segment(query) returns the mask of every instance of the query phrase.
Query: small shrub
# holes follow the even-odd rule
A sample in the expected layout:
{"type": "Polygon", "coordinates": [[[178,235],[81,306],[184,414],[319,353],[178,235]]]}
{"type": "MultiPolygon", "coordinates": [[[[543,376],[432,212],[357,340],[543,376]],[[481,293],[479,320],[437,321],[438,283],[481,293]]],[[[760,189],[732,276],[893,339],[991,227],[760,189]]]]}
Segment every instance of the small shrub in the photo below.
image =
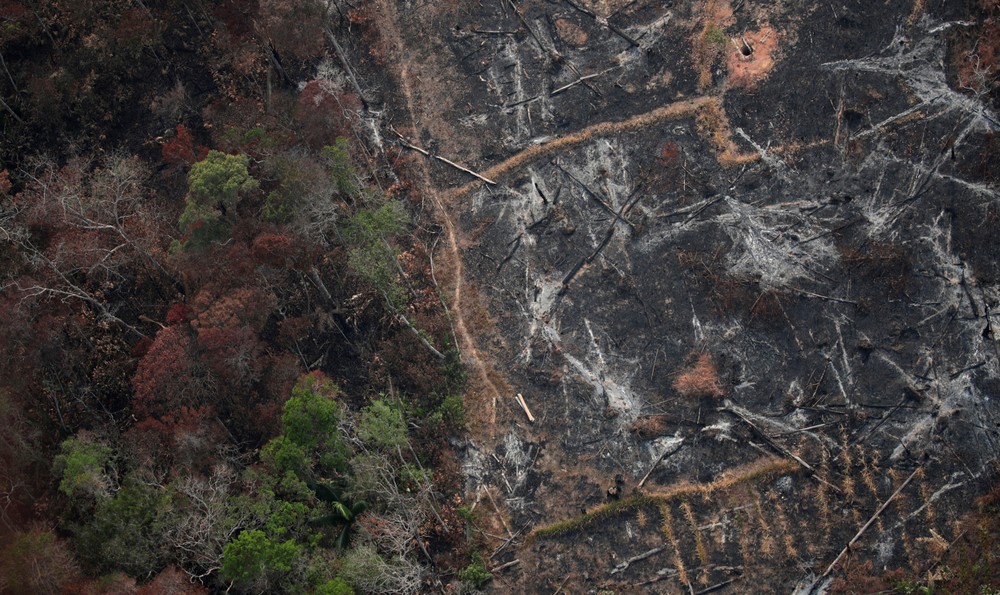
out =
{"type": "Polygon", "coordinates": [[[493,578],[492,574],[486,569],[485,562],[479,554],[475,554],[471,563],[467,566],[458,572],[457,576],[461,580],[474,585],[478,590],[493,578]]]}
{"type": "Polygon", "coordinates": [[[714,45],[723,46],[728,42],[728,38],[724,32],[717,27],[711,27],[706,33],[706,40],[714,45]]]}
{"type": "Polygon", "coordinates": [[[461,427],[465,425],[465,414],[463,400],[461,395],[449,395],[443,399],[437,409],[443,420],[457,427],[461,427]]]}

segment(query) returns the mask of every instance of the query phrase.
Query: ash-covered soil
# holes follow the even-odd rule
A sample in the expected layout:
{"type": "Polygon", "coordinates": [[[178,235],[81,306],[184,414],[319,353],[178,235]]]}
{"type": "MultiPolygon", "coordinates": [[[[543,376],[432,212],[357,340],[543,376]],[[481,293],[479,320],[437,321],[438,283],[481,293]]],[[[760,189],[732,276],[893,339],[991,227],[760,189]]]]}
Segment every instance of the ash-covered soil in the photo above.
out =
{"type": "MultiPolygon", "coordinates": [[[[496,573],[493,590],[542,593],[625,592],[791,592],[868,568],[925,574],[956,535],[955,523],[994,480],[998,445],[998,259],[997,116],[988,92],[995,81],[956,74],[955,41],[976,23],[975,6],[947,0],[819,3],[708,0],[700,2],[494,0],[479,2],[382,3],[379,51],[392,76],[379,84],[384,140],[392,141],[389,123],[413,145],[472,170],[490,183],[419,152],[426,194],[438,201],[464,267],[444,293],[467,300],[451,306],[477,344],[463,352],[475,372],[467,406],[476,423],[466,451],[467,493],[498,548],[490,567],[520,560],[496,573]],[[821,577],[849,541],[879,512],[848,553],[821,577]],[[622,476],[620,504],[604,505],[617,474],[622,476]],[[480,321],[471,320],[469,295],[479,296],[480,321]],[[532,424],[514,396],[520,392],[535,417],[532,424]]],[[[360,77],[369,86],[380,78],[377,66],[362,67],[360,77]]]]}

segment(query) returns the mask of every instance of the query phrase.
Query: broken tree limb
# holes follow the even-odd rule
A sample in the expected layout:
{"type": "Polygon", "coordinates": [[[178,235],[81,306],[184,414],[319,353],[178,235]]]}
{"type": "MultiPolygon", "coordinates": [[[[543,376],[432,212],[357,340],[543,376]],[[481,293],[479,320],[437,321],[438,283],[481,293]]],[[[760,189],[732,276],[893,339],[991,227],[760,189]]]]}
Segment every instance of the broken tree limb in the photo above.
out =
{"type": "Polygon", "coordinates": [[[633,563],[644,560],[666,549],[666,544],[652,549],[632,557],[615,566],[610,572],[610,576],[624,571],[633,563]]]}
{"type": "Polygon", "coordinates": [[[876,511],[872,516],[861,528],[858,532],[841,551],[832,563],[827,568],[814,585],[810,592],[814,590],[817,584],[828,576],[854,545],[873,524],[884,511],[922,469],[918,466],[910,475],[876,511]]]}
{"type": "Polygon", "coordinates": [[[24,124],[24,121],[13,109],[1,96],[0,98],[0,105],[15,119],[20,123],[24,124]]]}
{"type": "Polygon", "coordinates": [[[685,225],[693,220],[710,207],[724,199],[729,197],[720,194],[715,198],[707,202],[689,215],[682,225],[685,225]]]}
{"type": "Polygon", "coordinates": [[[449,160],[439,155],[434,154],[433,157],[453,167],[471,175],[484,182],[491,185],[495,185],[495,182],[471,170],[449,160]]]}
{"type": "Polygon", "coordinates": [[[565,585],[569,580],[572,575],[567,575],[560,584],[556,590],[553,595],[559,595],[560,591],[561,593],[565,585]]]}
{"type": "Polygon", "coordinates": [[[586,264],[592,263],[613,237],[615,229],[615,223],[620,219],[630,224],[627,219],[623,219],[622,214],[639,200],[637,198],[634,202],[624,204],[620,210],[615,215],[617,220],[612,222],[603,240],[588,257],[580,260],[564,277],[558,295],[563,295],[566,291],[570,282],[586,264]]]}
{"type": "Polygon", "coordinates": [[[645,581],[639,583],[635,583],[635,586],[644,586],[652,584],[677,575],[677,571],[672,568],[664,568],[659,570],[654,577],[645,581]]]}
{"type": "Polygon", "coordinates": [[[518,393],[516,396],[517,401],[527,415],[529,422],[534,423],[535,419],[522,394],[518,393]]]}
{"type": "Polygon", "coordinates": [[[858,304],[856,301],[819,294],[806,290],[789,286],[788,289],[806,297],[810,297],[857,306],[858,304]]]}
{"type": "Polygon", "coordinates": [[[594,19],[598,18],[596,14],[588,9],[579,5],[572,0],[565,0],[569,5],[578,11],[594,19]]]}
{"type": "Polygon", "coordinates": [[[520,529],[516,532],[502,544],[490,555],[490,559],[494,559],[507,547],[511,544],[514,540],[519,535],[526,529],[528,525],[526,524],[520,529]]]}
{"type": "Polygon", "coordinates": [[[533,95],[535,96],[522,100],[509,104],[502,106],[506,109],[516,107],[527,104],[539,100],[541,97],[541,95],[533,95]]]}
{"type": "Polygon", "coordinates": [[[623,217],[621,211],[616,211],[585,184],[555,160],[553,164],[584,190],[584,191],[610,214],[615,217],[617,222],[619,220],[626,224],[635,232],[635,225],[623,217]]]}
{"type": "Polygon", "coordinates": [[[271,64],[284,80],[291,85],[295,85],[295,82],[288,74],[280,62],[271,42],[268,39],[267,42],[264,46],[267,52],[268,57],[271,64]]]}
{"type": "Polygon", "coordinates": [[[638,41],[611,23],[605,18],[599,16],[595,13],[581,6],[572,0],[565,0],[569,5],[578,11],[594,19],[597,23],[606,27],[612,32],[626,40],[632,45],[636,47],[641,47],[638,41]]]}
{"type": "Polygon", "coordinates": [[[732,583],[742,577],[738,576],[716,584],[696,592],[694,595],[705,595],[711,593],[720,589],[732,583]]]}
{"type": "Polygon", "coordinates": [[[864,444],[868,437],[875,433],[898,409],[904,405],[908,397],[906,395],[894,406],[893,406],[886,411],[878,422],[868,431],[862,437],[852,440],[850,444],[864,444]]]}
{"type": "Polygon", "coordinates": [[[336,53],[345,71],[352,86],[360,99],[365,106],[369,105],[369,100],[361,88],[355,76],[354,72],[347,59],[346,54],[335,37],[331,29],[326,26],[325,31],[326,35],[333,45],[336,53]]]}
{"type": "Polygon", "coordinates": [[[577,263],[563,278],[561,285],[560,293],[563,293],[567,289],[569,284],[583,266],[588,262],[588,258],[581,258],[577,263]]]}
{"type": "Polygon", "coordinates": [[[596,73],[589,75],[579,77],[578,79],[572,82],[552,91],[549,95],[551,97],[559,94],[579,84],[581,84],[588,80],[598,77],[608,72],[615,67],[612,67],[596,73]]]}
{"type": "Polygon", "coordinates": [[[414,150],[430,158],[436,159],[470,175],[490,185],[496,185],[496,182],[485,177],[472,170],[471,170],[437,154],[433,154],[426,150],[407,141],[404,136],[393,128],[389,127],[397,136],[401,145],[412,150],[414,150]]]}
{"type": "MultiPolygon", "coordinates": [[[[510,6],[524,27],[538,46],[543,55],[548,54],[548,51],[536,33],[526,20],[523,14],[513,2],[512,0],[507,0],[510,6]]],[[[555,57],[560,57],[557,51],[555,57]]]]}
{"type": "Polygon", "coordinates": [[[568,288],[568,285],[584,266],[592,262],[608,243],[613,236],[614,232],[614,223],[612,223],[602,242],[597,247],[591,255],[580,260],[564,277],[558,294],[562,296],[568,288]]]}
{"type": "Polygon", "coordinates": [[[444,361],[445,356],[432,345],[430,343],[409,321],[403,313],[399,313],[398,317],[413,334],[419,339],[421,343],[439,359],[444,361]]]}
{"type": "Polygon", "coordinates": [[[506,569],[514,566],[520,564],[520,559],[516,559],[491,569],[490,572],[494,574],[506,569]]]}
{"type": "MultiPolygon", "coordinates": [[[[985,299],[985,295],[983,295],[985,312],[984,313],[987,325],[987,337],[992,344],[996,358],[1000,362],[1000,348],[997,344],[997,340],[998,338],[992,323],[989,303],[985,299]]],[[[981,294],[985,292],[980,285],[981,294]]]]}
{"type": "Polygon", "coordinates": [[[507,532],[509,537],[512,539],[516,536],[510,529],[510,528],[504,519],[502,512],[492,495],[490,490],[488,487],[484,490],[494,508],[501,523],[507,532]]]}
{"type": "Polygon", "coordinates": [[[841,489],[837,486],[824,479],[815,468],[796,455],[775,442],[772,438],[749,419],[740,412],[727,406],[720,409],[736,416],[751,428],[751,430],[759,436],[773,449],[783,456],[790,458],[809,471],[816,480],[831,488],[837,492],[842,493],[841,489]]]}
{"type": "Polygon", "coordinates": [[[407,141],[403,135],[397,131],[394,127],[390,126],[390,130],[397,135],[400,143],[405,147],[416,151],[428,157],[432,157],[431,153],[407,141]]]}
{"type": "Polygon", "coordinates": [[[634,38],[606,19],[597,18],[596,21],[600,24],[604,25],[614,33],[621,37],[635,47],[641,47],[637,39],[634,38]]]}
{"type": "Polygon", "coordinates": [[[681,442],[674,445],[670,445],[664,448],[659,457],[654,462],[649,469],[636,486],[636,489],[641,489],[644,484],[650,476],[653,471],[659,464],[664,459],[669,455],[672,454],[678,450],[683,442],[681,439],[681,442]]]}
{"type": "Polygon", "coordinates": [[[676,209],[669,212],[655,215],[654,217],[658,219],[672,217],[678,215],[683,215],[695,210],[699,210],[710,206],[710,202],[713,204],[719,200],[719,198],[709,199],[709,200],[679,208],[676,209]]]}
{"type": "Polygon", "coordinates": [[[510,261],[518,249],[521,243],[522,236],[523,235],[519,234],[516,239],[512,242],[513,246],[509,251],[507,255],[498,265],[495,272],[499,273],[505,264],[510,261]]]}

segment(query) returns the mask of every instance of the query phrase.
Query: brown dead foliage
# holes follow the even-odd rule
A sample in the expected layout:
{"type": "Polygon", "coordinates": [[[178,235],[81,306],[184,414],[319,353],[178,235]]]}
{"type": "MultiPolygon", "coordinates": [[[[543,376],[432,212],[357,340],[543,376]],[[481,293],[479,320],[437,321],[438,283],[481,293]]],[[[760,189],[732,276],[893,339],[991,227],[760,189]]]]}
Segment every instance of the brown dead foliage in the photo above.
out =
{"type": "Polygon", "coordinates": [[[715,364],[711,356],[707,354],[699,354],[693,364],[678,375],[673,384],[674,389],[683,396],[690,397],[722,397],[726,393],[715,364]]]}
{"type": "Polygon", "coordinates": [[[668,434],[668,417],[664,415],[650,415],[637,418],[629,427],[629,431],[641,438],[645,439],[664,435],[668,434]]]}

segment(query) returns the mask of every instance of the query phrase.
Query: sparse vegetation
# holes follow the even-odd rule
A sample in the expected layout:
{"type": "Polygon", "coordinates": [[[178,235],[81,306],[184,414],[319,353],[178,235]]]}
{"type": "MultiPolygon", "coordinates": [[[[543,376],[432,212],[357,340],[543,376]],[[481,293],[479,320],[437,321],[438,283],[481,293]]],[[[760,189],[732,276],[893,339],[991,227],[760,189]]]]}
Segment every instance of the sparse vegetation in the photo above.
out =
{"type": "Polygon", "coordinates": [[[705,38],[708,42],[717,46],[721,49],[725,47],[729,42],[729,37],[719,28],[711,25],[705,33],[705,38]]]}
{"type": "Polygon", "coordinates": [[[776,459],[762,459],[754,463],[730,470],[715,481],[707,484],[698,484],[682,483],[646,493],[637,492],[619,500],[605,504],[576,517],[550,525],[534,529],[529,535],[529,539],[557,536],[577,531],[591,524],[645,507],[670,503],[694,495],[708,495],[729,490],[745,482],[762,481],[777,474],[801,472],[801,467],[791,461],[776,459]]]}

